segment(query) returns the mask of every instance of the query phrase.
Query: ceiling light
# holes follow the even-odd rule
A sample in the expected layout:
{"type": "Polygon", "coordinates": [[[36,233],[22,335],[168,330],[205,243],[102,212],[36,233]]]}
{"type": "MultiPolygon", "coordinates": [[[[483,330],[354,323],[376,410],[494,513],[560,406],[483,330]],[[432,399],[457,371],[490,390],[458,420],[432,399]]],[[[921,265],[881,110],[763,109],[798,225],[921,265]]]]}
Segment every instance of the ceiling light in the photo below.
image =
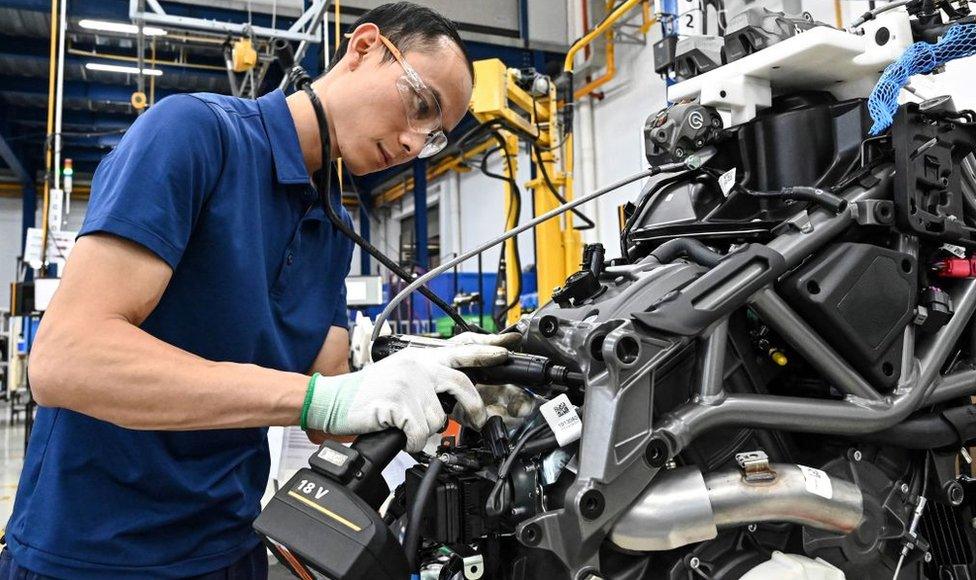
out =
{"type": "MultiPolygon", "coordinates": [[[[96,71],[103,71],[130,74],[139,74],[139,69],[134,66],[124,66],[109,64],[88,62],[85,66],[86,69],[96,71]]],[[[148,76],[161,76],[164,71],[157,69],[152,69],[142,68],[142,74],[148,76]]]]}
{"type": "MultiPolygon", "coordinates": [[[[83,28],[91,30],[121,33],[128,34],[138,34],[138,26],[133,24],[121,22],[86,19],[82,19],[77,23],[83,28]]],[[[143,32],[145,36],[161,36],[167,34],[166,30],[157,27],[143,26],[143,32]]]]}

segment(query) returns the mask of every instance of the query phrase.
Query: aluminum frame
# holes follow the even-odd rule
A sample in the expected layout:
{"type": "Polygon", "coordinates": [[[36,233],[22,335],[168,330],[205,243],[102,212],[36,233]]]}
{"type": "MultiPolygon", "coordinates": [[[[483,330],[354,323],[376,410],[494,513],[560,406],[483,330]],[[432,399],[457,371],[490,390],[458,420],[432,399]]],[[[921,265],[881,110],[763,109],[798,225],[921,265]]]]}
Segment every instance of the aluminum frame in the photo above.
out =
{"type": "MultiPolygon", "coordinates": [[[[564,498],[564,507],[537,515],[519,524],[515,534],[524,544],[550,551],[565,564],[574,580],[600,574],[598,550],[616,521],[628,511],[667,459],[674,456],[703,433],[723,427],[749,427],[824,434],[855,435],[876,432],[896,424],[921,407],[976,392],[976,370],[942,376],[941,370],[976,310],[976,280],[964,280],[947,287],[956,310],[947,324],[932,336],[916,338],[914,324],[904,330],[901,380],[893,390],[885,394],[874,388],[777,295],[771,282],[742,297],[742,290],[770,277],[762,267],[745,267],[717,281],[694,315],[710,319],[705,330],[693,336],[671,336],[639,323],[619,302],[634,304],[634,312],[655,304],[679,303],[695,284],[678,284],[667,281],[695,265],[661,265],[645,261],[625,269],[631,287],[615,296],[612,291],[596,302],[575,309],[541,308],[530,320],[523,344],[529,352],[576,357],[587,380],[578,471],[564,498]],[[845,396],[837,400],[763,394],[725,393],[724,384],[729,314],[749,304],[845,396]],[[701,350],[694,398],[663,417],[653,417],[654,392],[668,362],[697,342],[701,350]],[[547,339],[538,338],[541,318],[558,319],[558,330],[547,339]],[[596,492],[602,497],[603,510],[596,514],[582,506],[596,492]],[[619,344],[640,344],[637,356],[620,357],[619,344]]],[[[847,208],[838,214],[821,209],[801,213],[757,255],[771,251],[781,256],[787,268],[794,268],[857,223],[858,201],[890,198],[894,166],[889,164],[874,169],[872,187],[854,186],[846,192],[847,208]]],[[[895,241],[899,250],[917,257],[918,245],[916,238],[899,234],[895,241]]],[[[695,279],[700,292],[702,276],[695,279]]]]}

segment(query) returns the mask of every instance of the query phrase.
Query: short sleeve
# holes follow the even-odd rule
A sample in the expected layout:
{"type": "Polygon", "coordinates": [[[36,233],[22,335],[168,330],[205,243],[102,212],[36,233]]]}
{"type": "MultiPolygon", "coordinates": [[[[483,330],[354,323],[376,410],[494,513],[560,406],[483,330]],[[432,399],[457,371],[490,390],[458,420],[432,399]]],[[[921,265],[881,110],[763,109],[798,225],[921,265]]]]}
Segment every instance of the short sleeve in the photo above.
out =
{"type": "Polygon", "coordinates": [[[175,95],[162,100],[138,118],[126,132],[118,146],[100,163],[93,177],[88,211],[79,236],[100,232],[108,233],[136,242],[156,254],[175,269],[181,258],[205,201],[218,182],[223,165],[224,149],[220,120],[207,103],[191,95],[175,95]]]}

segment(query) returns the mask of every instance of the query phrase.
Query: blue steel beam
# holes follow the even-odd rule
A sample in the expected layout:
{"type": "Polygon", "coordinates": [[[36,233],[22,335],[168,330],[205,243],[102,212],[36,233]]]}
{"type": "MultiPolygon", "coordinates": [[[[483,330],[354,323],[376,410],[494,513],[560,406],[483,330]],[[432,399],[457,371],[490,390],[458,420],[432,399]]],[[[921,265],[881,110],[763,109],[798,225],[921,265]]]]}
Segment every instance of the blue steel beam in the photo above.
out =
{"type": "MultiPolygon", "coordinates": [[[[65,81],[64,86],[64,99],[82,99],[102,102],[129,103],[132,92],[136,89],[116,85],[95,83],[88,81],[65,81]]],[[[0,93],[41,95],[47,95],[48,84],[46,79],[0,75],[0,93]]],[[[178,91],[157,88],[155,92],[157,100],[169,95],[177,93],[178,91]]]]}
{"type": "Polygon", "coordinates": [[[16,178],[22,183],[30,183],[30,175],[20,160],[6,140],[1,132],[0,134],[0,157],[5,161],[7,165],[13,172],[16,178]]]}

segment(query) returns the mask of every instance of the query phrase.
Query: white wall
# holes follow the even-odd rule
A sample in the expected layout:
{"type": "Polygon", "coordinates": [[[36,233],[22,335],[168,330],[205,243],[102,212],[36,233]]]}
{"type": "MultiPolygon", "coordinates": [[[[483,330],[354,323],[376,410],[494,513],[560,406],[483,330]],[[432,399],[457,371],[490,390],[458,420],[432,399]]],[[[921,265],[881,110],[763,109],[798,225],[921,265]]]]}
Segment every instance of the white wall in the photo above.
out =
{"type": "MultiPolygon", "coordinates": [[[[615,79],[603,87],[605,98],[601,101],[594,101],[592,107],[594,134],[595,173],[591,179],[596,190],[644,169],[648,166],[643,143],[643,125],[647,117],[667,105],[665,83],[653,70],[652,44],[660,39],[660,27],[655,27],[643,46],[618,44],[616,50],[618,72],[615,79]]],[[[596,208],[588,207],[586,212],[599,220],[597,230],[588,241],[601,241],[606,248],[608,258],[619,256],[619,226],[617,214],[618,206],[635,199],[642,189],[642,182],[638,181],[596,200],[596,208]]],[[[576,159],[577,196],[587,193],[581,186],[585,182],[587,169],[581,162],[581,143],[577,142],[576,159]]],[[[577,116],[575,135],[581,135],[581,124],[586,122],[584,107],[577,116]]]]}

